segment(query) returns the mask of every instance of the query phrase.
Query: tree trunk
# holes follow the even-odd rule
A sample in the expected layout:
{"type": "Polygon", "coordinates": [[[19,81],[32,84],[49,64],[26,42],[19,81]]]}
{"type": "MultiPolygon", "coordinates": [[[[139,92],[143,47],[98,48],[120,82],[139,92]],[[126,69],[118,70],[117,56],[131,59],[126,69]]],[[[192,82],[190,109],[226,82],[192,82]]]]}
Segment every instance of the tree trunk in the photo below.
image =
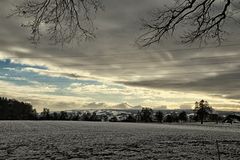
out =
{"type": "Polygon", "coordinates": [[[202,110],[201,115],[201,124],[203,124],[204,117],[203,112],[202,110]]]}

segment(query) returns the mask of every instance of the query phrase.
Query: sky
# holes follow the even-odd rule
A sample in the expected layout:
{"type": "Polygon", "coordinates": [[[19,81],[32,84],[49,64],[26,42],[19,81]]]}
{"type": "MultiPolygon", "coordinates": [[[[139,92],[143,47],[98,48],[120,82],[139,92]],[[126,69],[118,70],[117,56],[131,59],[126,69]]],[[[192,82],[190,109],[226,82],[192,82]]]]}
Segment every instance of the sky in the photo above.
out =
{"type": "Polygon", "coordinates": [[[97,28],[96,33],[96,39],[89,41],[84,41],[63,46],[57,45],[52,45],[50,41],[43,38],[38,45],[34,45],[28,40],[30,31],[26,28],[20,27],[23,19],[16,17],[7,18],[15,4],[22,1],[6,0],[0,0],[0,96],[17,99],[30,103],[39,111],[46,107],[56,111],[60,110],[116,108],[121,109],[140,109],[142,106],[151,107],[155,109],[191,109],[194,105],[195,101],[206,100],[217,110],[223,110],[240,111],[240,94],[239,90],[240,86],[240,43],[239,38],[240,28],[238,24],[230,22],[226,24],[226,29],[229,33],[226,37],[226,41],[220,46],[212,44],[202,48],[195,44],[189,45],[185,45],[178,43],[177,38],[174,37],[163,40],[158,44],[145,48],[139,48],[135,42],[137,38],[142,32],[140,23],[140,19],[147,16],[150,11],[154,9],[161,8],[170,1],[160,0],[104,0],[104,10],[98,12],[94,20],[94,24],[97,28]]]}

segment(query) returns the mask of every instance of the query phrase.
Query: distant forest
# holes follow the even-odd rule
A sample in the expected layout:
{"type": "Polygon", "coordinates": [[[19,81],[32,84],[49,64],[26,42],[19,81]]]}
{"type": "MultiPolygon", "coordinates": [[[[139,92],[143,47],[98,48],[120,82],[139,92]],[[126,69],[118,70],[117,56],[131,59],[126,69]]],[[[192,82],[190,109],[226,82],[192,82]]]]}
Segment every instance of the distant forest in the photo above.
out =
{"type": "Polygon", "coordinates": [[[37,114],[36,110],[35,109],[34,110],[32,105],[28,103],[20,102],[14,99],[9,99],[2,97],[0,97],[0,120],[32,120],[36,118],[37,114]]]}

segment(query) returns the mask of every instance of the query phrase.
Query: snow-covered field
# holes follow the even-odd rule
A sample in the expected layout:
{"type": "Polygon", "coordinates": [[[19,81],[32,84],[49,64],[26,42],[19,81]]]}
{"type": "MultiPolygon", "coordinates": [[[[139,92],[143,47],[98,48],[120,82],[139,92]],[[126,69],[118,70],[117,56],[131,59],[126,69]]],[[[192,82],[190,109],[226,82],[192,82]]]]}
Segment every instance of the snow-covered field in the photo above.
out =
{"type": "Polygon", "coordinates": [[[240,140],[240,126],[220,125],[219,126],[209,125],[202,126],[198,125],[181,125],[126,123],[76,122],[24,121],[0,121],[0,159],[16,159],[20,160],[29,159],[112,159],[163,159],[218,159],[217,153],[216,140],[225,140],[225,142],[219,142],[219,147],[221,154],[221,160],[233,159],[240,160],[240,142],[235,142],[240,140]]]}

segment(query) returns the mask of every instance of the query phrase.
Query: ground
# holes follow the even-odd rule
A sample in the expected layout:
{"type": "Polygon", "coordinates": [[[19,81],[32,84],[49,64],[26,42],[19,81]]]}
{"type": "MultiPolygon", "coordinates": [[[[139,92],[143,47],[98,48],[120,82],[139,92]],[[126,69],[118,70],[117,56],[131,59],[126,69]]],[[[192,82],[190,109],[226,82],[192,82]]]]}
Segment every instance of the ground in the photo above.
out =
{"type": "Polygon", "coordinates": [[[221,159],[231,159],[240,160],[240,126],[234,125],[226,125],[221,124],[217,125],[204,125],[204,126],[193,124],[154,124],[132,123],[119,123],[97,122],[76,122],[68,121],[64,122],[58,121],[0,121],[0,160],[21,159],[21,160],[30,159],[71,159],[75,160],[82,159],[161,159],[196,159],[218,159],[216,140],[219,140],[219,147],[221,159]]]}

